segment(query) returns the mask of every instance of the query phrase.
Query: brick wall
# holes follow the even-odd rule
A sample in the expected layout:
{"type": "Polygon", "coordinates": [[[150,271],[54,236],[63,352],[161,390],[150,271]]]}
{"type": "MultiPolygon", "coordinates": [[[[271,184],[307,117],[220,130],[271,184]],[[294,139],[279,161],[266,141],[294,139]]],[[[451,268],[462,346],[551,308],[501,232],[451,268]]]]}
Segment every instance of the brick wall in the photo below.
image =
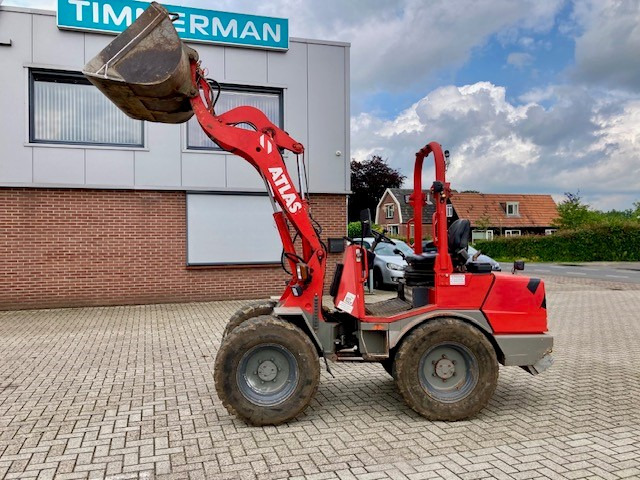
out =
{"type": "MultiPolygon", "coordinates": [[[[186,196],[183,192],[11,188],[0,188],[0,309],[12,309],[200,301],[235,298],[258,298],[282,293],[287,277],[279,266],[239,267],[187,267],[185,263],[186,239],[186,196]]],[[[346,221],[346,197],[342,195],[318,195],[312,195],[312,213],[324,230],[323,239],[344,236],[346,221]]],[[[330,283],[339,254],[329,255],[326,284],[330,283]]]]}

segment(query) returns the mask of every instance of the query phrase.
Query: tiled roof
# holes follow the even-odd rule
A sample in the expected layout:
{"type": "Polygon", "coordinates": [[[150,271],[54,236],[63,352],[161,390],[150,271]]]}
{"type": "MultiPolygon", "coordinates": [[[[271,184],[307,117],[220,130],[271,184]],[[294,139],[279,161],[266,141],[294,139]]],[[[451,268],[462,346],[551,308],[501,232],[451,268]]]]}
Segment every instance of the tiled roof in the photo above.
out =
{"type": "Polygon", "coordinates": [[[496,227],[550,227],[558,214],[556,204],[550,195],[526,194],[494,194],[472,193],[454,193],[450,199],[458,218],[470,219],[472,226],[477,227],[479,222],[488,221],[489,226],[496,227]],[[519,216],[506,216],[506,202],[518,202],[519,216]]]}
{"type": "MultiPolygon", "coordinates": [[[[412,194],[414,189],[388,188],[396,198],[399,203],[403,222],[405,223],[413,217],[413,209],[411,205],[404,202],[404,195],[412,194]]],[[[423,223],[430,224],[432,220],[432,216],[435,211],[435,206],[432,204],[427,204],[423,209],[423,223]]],[[[423,193],[428,194],[428,191],[423,193]]]]}

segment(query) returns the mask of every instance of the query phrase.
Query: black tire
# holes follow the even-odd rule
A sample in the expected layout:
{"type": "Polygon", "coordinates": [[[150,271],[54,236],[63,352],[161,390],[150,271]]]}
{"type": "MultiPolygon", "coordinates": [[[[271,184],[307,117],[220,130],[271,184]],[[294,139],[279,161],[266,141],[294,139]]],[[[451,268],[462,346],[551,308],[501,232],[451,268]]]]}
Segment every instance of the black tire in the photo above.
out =
{"type": "Polygon", "coordinates": [[[451,318],[444,318],[431,321],[417,328],[403,341],[396,354],[394,365],[394,377],[401,393],[407,404],[418,413],[431,420],[456,421],[472,417],[485,407],[491,398],[497,386],[499,368],[494,348],[482,332],[465,322],[451,318]]]}
{"type": "Polygon", "coordinates": [[[394,377],[393,369],[394,357],[394,353],[390,352],[390,354],[389,358],[385,359],[380,362],[385,371],[392,377],[394,377]]]}
{"type": "Polygon", "coordinates": [[[305,410],[317,391],[320,375],[319,357],[316,348],[306,333],[291,323],[271,316],[261,316],[248,320],[236,328],[223,340],[215,360],[214,377],[216,390],[223,405],[229,413],[234,414],[249,424],[257,426],[268,425],[278,425],[294,418],[305,410]]]}
{"type": "Polygon", "coordinates": [[[374,289],[382,289],[384,286],[382,274],[379,268],[374,268],[373,275],[373,285],[374,289]]]}
{"type": "Polygon", "coordinates": [[[223,333],[222,338],[225,338],[231,331],[244,322],[249,319],[264,315],[271,315],[275,306],[278,301],[272,300],[259,300],[246,305],[234,313],[230,318],[223,333]]]}

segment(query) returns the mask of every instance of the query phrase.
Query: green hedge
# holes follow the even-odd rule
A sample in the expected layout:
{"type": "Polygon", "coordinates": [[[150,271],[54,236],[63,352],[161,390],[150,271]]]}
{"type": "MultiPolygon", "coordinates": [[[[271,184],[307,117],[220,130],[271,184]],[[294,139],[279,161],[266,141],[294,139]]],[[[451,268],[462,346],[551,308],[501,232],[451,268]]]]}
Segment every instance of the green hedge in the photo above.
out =
{"type": "Polygon", "coordinates": [[[504,260],[525,259],[532,261],[572,261],[576,262],[603,261],[640,261],[640,225],[634,222],[609,225],[595,225],[571,231],[561,231],[549,236],[500,237],[492,241],[477,241],[475,247],[484,253],[496,259],[504,260]]]}
{"type": "MultiPolygon", "coordinates": [[[[347,234],[350,238],[357,238],[361,236],[361,221],[356,221],[348,223],[347,234]]],[[[376,224],[372,224],[371,227],[373,229],[381,232],[383,228],[376,224]]]]}

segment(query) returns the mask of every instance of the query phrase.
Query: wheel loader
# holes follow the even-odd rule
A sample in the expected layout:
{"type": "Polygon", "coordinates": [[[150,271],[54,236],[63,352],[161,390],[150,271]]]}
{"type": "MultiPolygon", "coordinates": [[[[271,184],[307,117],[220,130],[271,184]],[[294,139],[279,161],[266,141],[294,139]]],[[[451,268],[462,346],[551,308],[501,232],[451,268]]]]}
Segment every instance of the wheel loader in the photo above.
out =
{"type": "Polygon", "coordinates": [[[452,192],[445,176],[445,160],[441,146],[432,141],[415,153],[414,189],[408,200],[414,211],[415,246],[396,297],[379,303],[366,304],[364,290],[377,243],[394,243],[384,233],[371,230],[368,212],[362,216],[363,235],[376,237],[370,249],[347,237],[342,261],[337,266],[328,292],[324,291],[328,251],[310,214],[303,146],[254,107],[242,106],[223,113],[215,112],[220,86],[207,76],[196,51],[183,44],[171,23],[176,17],[155,1],[123,32],[83,68],[85,76],[131,118],[156,122],[181,123],[195,115],[201,127],[217,145],[250,163],[263,179],[274,209],[273,218],[283,243],[283,264],[291,275],[280,299],[259,301],[239,310],[229,319],[215,360],[214,373],[216,391],[226,409],[251,425],[278,425],[303,413],[317,391],[322,360],[330,372],[329,362],[379,362],[392,377],[408,406],[428,419],[454,421],[474,416],[487,405],[497,386],[499,365],[518,366],[535,375],[551,366],[553,339],[547,332],[546,292],[542,280],[492,271],[490,265],[468,260],[469,221],[460,220],[447,225],[446,206],[452,192]],[[435,179],[429,189],[435,204],[431,233],[438,253],[422,253],[422,214],[426,199],[422,186],[422,162],[431,155],[435,164],[435,179]],[[299,192],[294,186],[281,154],[289,150],[298,158],[299,192]],[[330,309],[322,301],[326,292],[334,300],[330,309]]]}

